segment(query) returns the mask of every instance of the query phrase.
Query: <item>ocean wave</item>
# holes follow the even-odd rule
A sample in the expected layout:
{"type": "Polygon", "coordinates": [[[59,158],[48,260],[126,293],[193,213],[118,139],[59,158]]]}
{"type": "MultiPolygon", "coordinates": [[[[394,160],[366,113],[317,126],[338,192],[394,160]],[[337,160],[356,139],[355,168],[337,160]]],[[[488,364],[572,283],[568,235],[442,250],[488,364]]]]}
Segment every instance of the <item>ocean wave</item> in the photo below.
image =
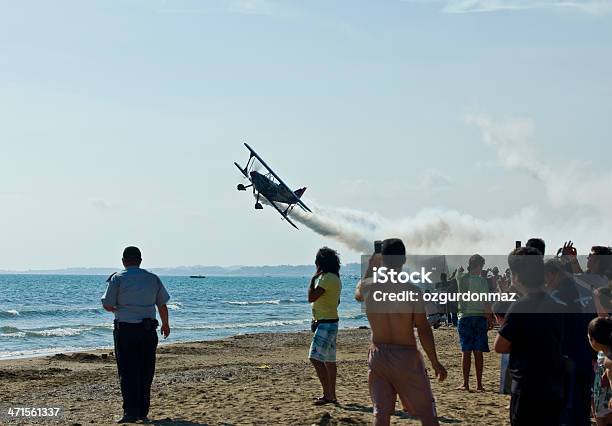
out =
{"type": "Polygon", "coordinates": [[[264,305],[268,304],[272,305],[289,304],[298,302],[294,299],[277,299],[275,300],[253,301],[224,301],[224,303],[231,305],[264,305]]]}
{"type": "Polygon", "coordinates": [[[7,326],[4,326],[0,327],[0,337],[13,338],[22,338],[26,337],[26,333],[23,331],[15,327],[7,326]]]}
{"type": "Polygon", "coordinates": [[[27,333],[23,332],[16,332],[12,333],[0,333],[0,337],[15,338],[23,338],[27,336],[27,333]]]}
{"type": "Polygon", "coordinates": [[[92,328],[88,327],[83,328],[57,327],[59,328],[54,328],[37,331],[31,331],[26,333],[33,336],[52,337],[64,337],[77,336],[84,332],[92,330],[92,328]]]}
{"type": "Polygon", "coordinates": [[[182,326],[176,326],[175,329],[188,330],[207,330],[230,329],[262,328],[273,327],[281,327],[291,325],[299,325],[309,323],[310,319],[298,319],[294,320],[276,320],[259,322],[241,323],[234,323],[216,324],[204,325],[182,326]]]}
{"type": "Polygon", "coordinates": [[[363,313],[351,313],[349,314],[340,316],[341,319],[362,319],[366,318],[366,315],[363,313]]]}
{"type": "Polygon", "coordinates": [[[37,317],[50,316],[54,317],[63,316],[67,316],[76,314],[89,313],[101,314],[104,312],[102,308],[61,308],[57,309],[20,309],[22,310],[11,309],[3,311],[0,311],[0,318],[31,317],[37,317]]]}
{"type": "Polygon", "coordinates": [[[10,309],[8,310],[0,311],[0,318],[12,318],[20,315],[19,311],[18,311],[14,309],[10,309]]]}
{"type": "MultiPolygon", "coordinates": [[[[257,322],[230,323],[212,324],[200,324],[175,326],[174,329],[187,330],[209,330],[232,329],[263,328],[281,327],[288,326],[309,324],[311,320],[309,319],[274,320],[257,322]]],[[[345,320],[365,319],[365,314],[357,312],[355,312],[340,316],[340,321],[345,320]]]]}
{"type": "Polygon", "coordinates": [[[13,333],[20,332],[21,330],[15,327],[9,326],[1,326],[0,329],[0,333],[13,333]]]}
{"type": "Polygon", "coordinates": [[[172,302],[165,305],[171,310],[181,310],[183,306],[184,305],[180,302],[172,302]]]}
{"type": "Polygon", "coordinates": [[[81,326],[58,327],[39,329],[20,329],[15,327],[7,326],[0,327],[0,337],[13,338],[27,338],[25,337],[36,338],[63,337],[69,337],[78,336],[84,333],[97,330],[105,330],[112,329],[113,325],[111,324],[107,324],[103,325],[81,326]]]}

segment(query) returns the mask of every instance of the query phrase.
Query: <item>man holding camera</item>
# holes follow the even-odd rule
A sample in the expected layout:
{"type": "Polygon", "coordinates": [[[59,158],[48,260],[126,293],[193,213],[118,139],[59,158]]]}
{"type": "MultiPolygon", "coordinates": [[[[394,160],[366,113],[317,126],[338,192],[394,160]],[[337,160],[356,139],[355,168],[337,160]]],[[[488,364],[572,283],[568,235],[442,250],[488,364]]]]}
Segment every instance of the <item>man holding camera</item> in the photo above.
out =
{"type": "Polygon", "coordinates": [[[395,409],[396,400],[398,395],[405,411],[419,418],[423,426],[439,426],[433,395],[421,353],[417,347],[414,329],[416,328],[421,345],[431,363],[435,376],[441,381],[446,379],[447,373],[437,357],[433,333],[426,315],[420,289],[412,284],[375,284],[369,275],[374,267],[385,267],[392,271],[401,272],[406,259],[406,251],[402,240],[391,238],[383,241],[370,260],[367,272],[356,288],[355,300],[363,302],[371,328],[371,344],[368,356],[369,373],[368,378],[370,395],[374,408],[374,426],[388,426],[395,409]],[[419,296],[416,301],[409,303],[377,302],[373,295],[376,291],[395,290],[411,290],[419,296]]]}
{"type": "Polygon", "coordinates": [[[161,333],[167,338],[170,332],[167,303],[170,297],[158,276],[140,268],[142,258],[140,250],[136,247],[131,246],[124,249],[122,260],[125,270],[112,274],[107,280],[109,286],[101,300],[105,310],[114,313],[114,345],[123,403],[123,415],[116,423],[128,423],[140,420],[147,421],[150,404],[150,392],[155,370],[155,354],[158,341],[156,330],[159,324],[156,318],[156,305],[162,322],[161,333]]]}

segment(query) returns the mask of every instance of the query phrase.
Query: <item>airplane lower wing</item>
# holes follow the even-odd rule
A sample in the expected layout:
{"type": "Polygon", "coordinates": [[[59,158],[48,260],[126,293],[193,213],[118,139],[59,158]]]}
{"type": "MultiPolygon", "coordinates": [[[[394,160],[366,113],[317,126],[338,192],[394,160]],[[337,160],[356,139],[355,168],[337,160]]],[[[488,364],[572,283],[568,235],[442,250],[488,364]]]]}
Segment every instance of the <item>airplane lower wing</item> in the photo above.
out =
{"type": "Polygon", "coordinates": [[[291,225],[296,229],[300,229],[289,219],[288,215],[284,214],[284,212],[272,201],[271,201],[266,197],[262,194],[260,192],[260,196],[266,199],[267,203],[273,206],[284,219],[291,225]]]}
{"type": "Polygon", "coordinates": [[[310,212],[311,213],[313,212],[300,200],[298,200],[297,203],[300,207],[306,211],[310,212]]]}

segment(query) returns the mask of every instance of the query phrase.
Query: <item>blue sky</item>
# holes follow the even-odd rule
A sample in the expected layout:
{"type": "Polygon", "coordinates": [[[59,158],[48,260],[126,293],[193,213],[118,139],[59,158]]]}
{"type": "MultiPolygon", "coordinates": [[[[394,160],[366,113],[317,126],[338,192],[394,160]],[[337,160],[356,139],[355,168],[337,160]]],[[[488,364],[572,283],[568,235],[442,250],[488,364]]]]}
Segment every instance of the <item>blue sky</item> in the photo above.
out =
{"type": "Polygon", "coordinates": [[[148,267],[192,264],[273,264],[310,262],[319,245],[336,246],[346,261],[358,259],[357,248],[308,230],[292,231],[272,210],[254,211],[251,197],[234,189],[241,180],[231,162],[247,160],[242,141],[248,141],[291,186],[308,186],[305,197],[338,222],[348,210],[378,220],[363,237],[385,237],[396,230],[409,239],[424,221],[443,220],[451,230],[468,222],[500,230],[499,236],[463,240],[459,232],[425,248],[430,251],[470,249],[500,253],[536,231],[555,245],[567,237],[585,245],[612,240],[606,214],[612,207],[606,200],[612,145],[612,1],[360,1],[314,2],[160,0],[156,1],[117,1],[1,2],[0,25],[0,181],[0,269],[116,265],[124,244],[140,244],[148,267]]]}

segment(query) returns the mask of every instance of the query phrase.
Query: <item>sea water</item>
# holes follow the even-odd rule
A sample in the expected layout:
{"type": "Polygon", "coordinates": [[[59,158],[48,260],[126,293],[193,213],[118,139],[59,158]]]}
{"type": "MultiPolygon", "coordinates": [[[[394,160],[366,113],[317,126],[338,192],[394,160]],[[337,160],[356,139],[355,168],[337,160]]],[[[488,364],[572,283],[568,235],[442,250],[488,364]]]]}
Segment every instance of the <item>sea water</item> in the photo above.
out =
{"type": "MultiPolygon", "coordinates": [[[[100,301],[106,287],[105,276],[49,275],[0,275],[0,359],[34,356],[81,350],[112,347],[112,329],[113,315],[103,310],[100,301]]],[[[239,334],[262,332],[289,332],[309,329],[311,310],[306,298],[310,277],[234,277],[212,276],[201,279],[173,276],[161,276],[162,281],[172,297],[168,304],[172,332],[166,343],[216,339],[239,334]]],[[[368,324],[360,306],[353,298],[357,276],[342,276],[343,287],[339,312],[341,328],[352,328],[368,324]]]]}

